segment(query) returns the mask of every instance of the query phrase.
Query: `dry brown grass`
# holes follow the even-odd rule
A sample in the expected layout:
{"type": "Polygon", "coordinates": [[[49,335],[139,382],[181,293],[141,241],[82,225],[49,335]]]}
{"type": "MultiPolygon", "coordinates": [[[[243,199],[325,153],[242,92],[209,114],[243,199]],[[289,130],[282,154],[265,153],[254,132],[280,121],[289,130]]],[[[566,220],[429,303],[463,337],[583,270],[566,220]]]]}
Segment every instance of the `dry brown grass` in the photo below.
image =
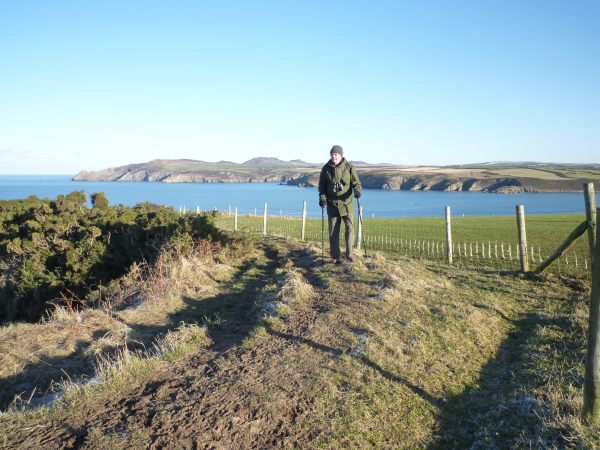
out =
{"type": "Polygon", "coordinates": [[[234,256],[220,251],[212,243],[202,242],[186,253],[177,248],[162,254],[152,268],[145,264],[134,264],[128,274],[108,287],[100,289],[91,296],[101,309],[78,309],[71,306],[82,302],[65,299],[67,306],[57,306],[40,324],[14,323],[0,328],[0,378],[2,382],[1,403],[17,406],[44,399],[43,394],[68,385],[76,385],[79,378],[92,373],[95,362],[110,359],[118,355],[130,357],[127,348],[150,349],[177,347],[181,343],[174,340],[176,336],[184,340],[189,338],[190,325],[181,324],[181,319],[174,322],[173,318],[190,308],[190,302],[199,302],[220,292],[220,284],[232,277],[234,269],[228,262],[234,256]]]}
{"type": "Polygon", "coordinates": [[[307,283],[300,271],[296,269],[292,269],[285,272],[277,297],[280,302],[287,305],[296,301],[302,301],[307,299],[314,294],[314,288],[308,283],[307,283]]]}
{"type": "MultiPolygon", "coordinates": [[[[257,302],[257,308],[262,311],[262,316],[253,331],[243,340],[243,348],[249,348],[258,343],[261,339],[268,338],[267,328],[275,330],[279,330],[282,324],[281,319],[287,316],[291,310],[301,307],[315,294],[313,286],[307,282],[301,270],[286,255],[280,259],[280,266],[275,271],[274,282],[263,286],[263,292],[257,302]]],[[[303,250],[305,255],[298,258],[300,265],[315,261],[311,251],[309,248],[303,250]]],[[[279,249],[283,254],[286,250],[279,249]]]]}
{"type": "Polygon", "coordinates": [[[2,401],[19,403],[31,401],[37,395],[47,390],[50,380],[57,381],[66,377],[71,373],[76,376],[88,371],[91,366],[91,359],[96,355],[122,347],[127,344],[128,326],[100,311],[94,310],[85,310],[78,312],[69,311],[65,308],[57,307],[51,315],[44,322],[37,324],[15,323],[0,328],[0,378],[5,379],[2,401]],[[14,395],[9,398],[9,391],[14,395]]]}
{"type": "Polygon", "coordinates": [[[124,309],[114,313],[119,319],[133,327],[143,330],[137,333],[137,339],[146,343],[153,339],[157,329],[169,326],[171,318],[176,314],[190,307],[189,300],[199,301],[217,295],[220,291],[220,284],[230,279],[234,271],[234,267],[226,262],[220,262],[212,249],[198,248],[189,255],[175,254],[163,254],[152,268],[148,269],[148,274],[138,286],[135,307],[124,309]]]}
{"type": "Polygon", "coordinates": [[[187,346],[191,345],[206,344],[210,343],[210,339],[207,333],[206,327],[193,324],[188,324],[182,323],[177,329],[168,331],[165,335],[158,337],[154,345],[155,353],[161,356],[170,355],[174,355],[188,349],[187,346]]]}

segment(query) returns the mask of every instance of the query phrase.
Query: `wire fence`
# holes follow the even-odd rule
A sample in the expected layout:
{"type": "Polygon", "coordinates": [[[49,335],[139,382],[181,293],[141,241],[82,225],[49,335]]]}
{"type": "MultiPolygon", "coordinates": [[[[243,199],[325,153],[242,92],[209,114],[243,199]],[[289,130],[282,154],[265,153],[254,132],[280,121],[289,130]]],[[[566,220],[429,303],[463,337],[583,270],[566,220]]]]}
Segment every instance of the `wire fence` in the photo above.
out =
{"type": "MultiPolygon", "coordinates": [[[[488,216],[484,217],[456,217],[451,219],[453,265],[503,270],[519,270],[519,242],[516,216],[488,216]]],[[[380,251],[389,254],[432,260],[447,261],[446,221],[442,210],[439,218],[364,218],[362,222],[362,238],[360,244],[356,242],[354,247],[361,247],[361,252],[380,251]]],[[[303,208],[270,212],[264,208],[257,208],[242,210],[233,207],[218,214],[217,225],[224,229],[273,236],[287,237],[321,244],[323,225],[325,252],[328,253],[328,235],[326,215],[322,225],[321,219],[303,218],[303,208]]],[[[585,219],[585,214],[557,214],[553,215],[533,215],[526,217],[527,255],[532,270],[549,256],[571,231],[585,219]]],[[[586,277],[590,275],[591,261],[587,239],[583,236],[564,254],[545,271],[549,272],[586,277]]],[[[354,217],[355,240],[358,239],[358,218],[354,217]]]]}

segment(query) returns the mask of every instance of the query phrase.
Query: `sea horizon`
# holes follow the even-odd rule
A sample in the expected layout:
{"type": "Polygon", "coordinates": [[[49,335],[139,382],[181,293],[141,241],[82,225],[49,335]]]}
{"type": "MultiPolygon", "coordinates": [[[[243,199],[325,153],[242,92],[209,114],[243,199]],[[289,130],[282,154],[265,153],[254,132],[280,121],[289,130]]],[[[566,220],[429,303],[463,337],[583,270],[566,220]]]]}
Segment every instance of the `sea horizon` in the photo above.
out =
{"type": "MultiPolygon", "coordinates": [[[[112,205],[119,204],[130,206],[147,201],[181,210],[217,210],[226,212],[238,210],[238,214],[262,214],[266,202],[269,215],[298,216],[302,214],[303,201],[307,202],[308,217],[320,217],[317,188],[292,186],[275,183],[180,183],[101,181],[72,181],[69,175],[31,175],[0,175],[0,199],[7,200],[23,199],[33,195],[42,198],[52,199],[61,194],[65,195],[73,191],[83,191],[87,197],[94,192],[104,192],[112,205]]],[[[576,214],[585,212],[583,193],[571,192],[497,194],[481,192],[409,191],[396,191],[365,189],[361,201],[365,217],[443,217],[445,206],[450,206],[453,216],[505,216],[514,215],[516,205],[523,204],[527,214],[576,214]]]]}

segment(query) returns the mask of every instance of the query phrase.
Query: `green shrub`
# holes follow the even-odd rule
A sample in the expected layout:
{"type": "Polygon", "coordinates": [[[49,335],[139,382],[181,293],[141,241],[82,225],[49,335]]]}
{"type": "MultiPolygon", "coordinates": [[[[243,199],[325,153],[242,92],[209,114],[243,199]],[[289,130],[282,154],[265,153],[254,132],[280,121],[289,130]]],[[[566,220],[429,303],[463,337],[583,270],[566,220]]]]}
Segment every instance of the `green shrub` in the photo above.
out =
{"type": "Polygon", "coordinates": [[[85,195],[79,190],[65,196],[60,194],[55,200],[43,200],[33,197],[22,200],[0,201],[0,323],[17,319],[33,321],[40,318],[49,305],[63,294],[84,299],[89,290],[101,283],[105,284],[125,273],[132,264],[143,260],[152,263],[164,246],[178,241],[183,242],[203,238],[224,242],[224,237],[214,225],[212,215],[180,215],[171,208],[144,202],[131,208],[120,205],[111,207],[104,193],[91,194],[92,209],[87,207],[85,195]]]}

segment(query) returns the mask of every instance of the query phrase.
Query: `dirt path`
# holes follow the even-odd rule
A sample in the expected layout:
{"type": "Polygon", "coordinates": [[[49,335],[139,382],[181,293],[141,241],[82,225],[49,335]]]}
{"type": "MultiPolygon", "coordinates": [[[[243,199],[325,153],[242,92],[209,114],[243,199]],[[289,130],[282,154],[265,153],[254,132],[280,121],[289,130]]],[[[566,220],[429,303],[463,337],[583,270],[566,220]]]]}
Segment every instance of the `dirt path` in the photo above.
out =
{"type": "Polygon", "coordinates": [[[71,393],[64,406],[49,413],[41,410],[0,418],[0,448],[183,449],[344,448],[598,448],[597,438],[582,436],[577,424],[581,359],[588,307],[589,285],[562,278],[536,279],[515,275],[425,264],[411,259],[390,260],[376,253],[351,265],[320,265],[320,251],[308,250],[296,242],[272,238],[261,241],[262,249],[245,255],[244,263],[230,272],[210,294],[190,299],[185,318],[180,310],[169,323],[176,327],[180,320],[208,317],[208,338],[191,351],[169,363],[167,358],[141,361],[144,372],[125,387],[109,377],[97,392],[85,389],[76,400],[71,393]],[[278,315],[263,317],[264,310],[273,310],[273,301],[279,301],[278,315]]]}
{"type": "Polygon", "coordinates": [[[98,437],[114,436],[116,442],[124,442],[146,448],[200,448],[229,449],[307,447],[322,430],[306,427],[305,422],[313,410],[316,385],[322,368],[332,363],[348,350],[348,343],[336,334],[335,312],[341,308],[354,308],[357,301],[373,293],[372,281],[356,280],[347,266],[320,266],[320,261],[287,243],[286,256],[294,267],[313,288],[309,299],[293,307],[277,329],[267,328],[268,335],[249,346],[241,345],[255,324],[249,318],[262,288],[272,281],[283,256],[266,247],[264,261],[258,266],[259,275],[241,291],[232,295],[230,312],[225,323],[211,334],[214,343],[158,374],[153,380],[132,390],[126,397],[110,399],[100,407],[73,418],[67,423],[50,423],[23,430],[7,445],[11,448],[77,448],[97,445],[98,437]],[[345,285],[343,290],[335,290],[321,281],[318,271],[326,271],[329,277],[345,285]],[[312,332],[315,325],[327,317],[326,335],[320,326],[318,337],[312,332]]]}

